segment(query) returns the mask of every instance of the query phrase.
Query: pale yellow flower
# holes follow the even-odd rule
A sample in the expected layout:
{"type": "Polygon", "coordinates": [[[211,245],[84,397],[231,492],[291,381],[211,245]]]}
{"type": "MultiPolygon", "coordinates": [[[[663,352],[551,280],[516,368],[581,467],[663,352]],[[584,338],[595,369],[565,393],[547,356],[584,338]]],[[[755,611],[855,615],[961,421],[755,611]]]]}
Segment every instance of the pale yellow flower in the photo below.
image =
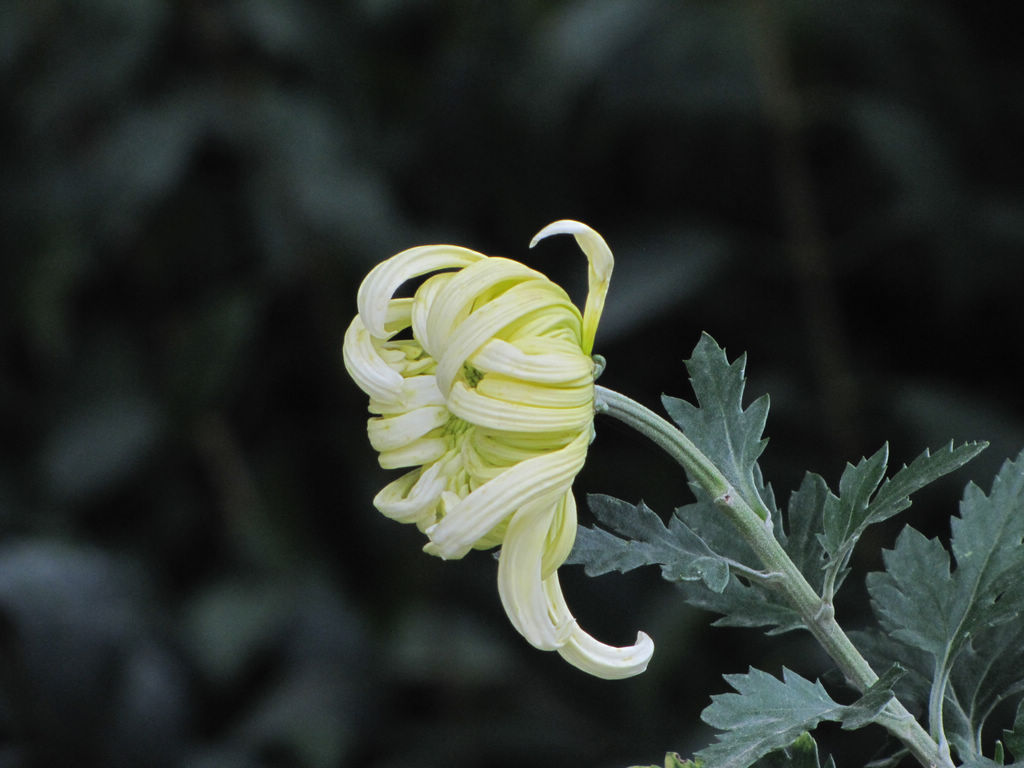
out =
{"type": "Polygon", "coordinates": [[[358,289],[358,313],[346,332],[343,350],[347,372],[370,397],[368,435],[383,468],[414,468],[386,486],[373,500],[378,510],[397,521],[414,523],[430,538],[424,551],[448,559],[461,558],[470,550],[500,546],[497,586],[511,624],[537,649],[556,650],[573,665],[602,678],[622,678],[644,671],[654,649],[651,639],[641,632],[634,646],[616,647],[600,643],[580,629],[565,603],[556,573],[574,544],[577,523],[572,481],[583,466],[593,433],[595,364],[591,353],[612,270],[613,256],[600,234],[580,222],[562,220],[541,229],[530,245],[552,234],[571,233],[589,260],[589,293],[582,315],[563,290],[542,274],[518,262],[448,245],[414,247],[374,267],[358,289]],[[408,280],[430,274],[410,298],[394,298],[395,291],[408,280]]]}

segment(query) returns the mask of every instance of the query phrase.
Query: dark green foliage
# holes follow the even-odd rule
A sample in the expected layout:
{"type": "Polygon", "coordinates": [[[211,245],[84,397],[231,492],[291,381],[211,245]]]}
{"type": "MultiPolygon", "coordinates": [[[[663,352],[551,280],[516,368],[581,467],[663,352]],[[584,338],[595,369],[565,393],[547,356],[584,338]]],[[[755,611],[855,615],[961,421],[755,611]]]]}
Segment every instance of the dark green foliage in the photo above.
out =
{"type": "Polygon", "coordinates": [[[634,506],[609,496],[593,494],[588,497],[588,504],[600,524],[610,529],[615,535],[597,528],[580,528],[573,552],[566,563],[583,563],[588,576],[597,576],[613,570],[625,572],[644,565],[661,564],[663,578],[670,581],[682,580],[686,581],[701,580],[712,592],[722,592],[729,578],[729,564],[718,555],[677,516],[673,516],[666,528],[657,515],[642,502],[634,506]]]}
{"type": "Polygon", "coordinates": [[[768,442],[762,436],[769,408],[768,396],[762,396],[744,408],[743,403],[745,355],[729,363],[724,350],[706,332],[701,337],[686,365],[697,401],[696,405],[675,397],[662,396],[665,409],[681,430],[722,472],[743,497],[751,502],[760,500],[759,510],[770,500],[764,490],[757,461],[768,442]]]}
{"type": "Polygon", "coordinates": [[[1003,743],[1013,756],[1016,762],[1024,763],[1024,701],[1018,707],[1016,716],[1012,730],[1003,730],[1003,743]]]}
{"type": "Polygon", "coordinates": [[[848,729],[860,728],[874,721],[892,696],[892,685],[902,672],[894,668],[852,705],[840,705],[832,699],[819,682],[811,682],[784,668],[781,680],[754,668],[747,675],[728,675],[724,678],[737,692],[712,696],[712,704],[701,714],[704,721],[723,732],[716,743],[697,753],[697,757],[718,768],[745,768],[769,752],[790,745],[806,730],[812,729],[824,720],[840,722],[848,729]]]}
{"type": "Polygon", "coordinates": [[[786,748],[770,753],[754,764],[754,768],[835,768],[835,763],[832,757],[828,758],[823,767],[819,757],[818,746],[810,734],[805,732],[786,748]]]}
{"type": "Polygon", "coordinates": [[[903,466],[896,474],[882,482],[888,459],[888,445],[884,446],[869,458],[864,458],[856,466],[848,464],[841,478],[838,497],[829,493],[823,508],[823,533],[821,543],[829,560],[827,580],[837,587],[845,576],[847,563],[858,540],[870,525],[880,523],[909,508],[911,504],[910,495],[965,464],[987,447],[987,443],[967,443],[956,448],[951,441],[946,448],[933,454],[927,449],[908,466],[903,466]]]}
{"type": "Polygon", "coordinates": [[[945,723],[949,738],[965,758],[980,756],[982,730],[995,705],[1007,698],[1019,698],[1024,689],[1024,540],[1024,454],[1004,465],[987,496],[973,483],[967,486],[958,517],[953,518],[950,549],[908,527],[903,531],[893,550],[885,552],[886,571],[869,574],[867,584],[881,627],[895,644],[880,643],[881,654],[898,659],[903,645],[926,653],[927,665],[918,657],[918,678],[932,695],[945,697],[945,723]]]}

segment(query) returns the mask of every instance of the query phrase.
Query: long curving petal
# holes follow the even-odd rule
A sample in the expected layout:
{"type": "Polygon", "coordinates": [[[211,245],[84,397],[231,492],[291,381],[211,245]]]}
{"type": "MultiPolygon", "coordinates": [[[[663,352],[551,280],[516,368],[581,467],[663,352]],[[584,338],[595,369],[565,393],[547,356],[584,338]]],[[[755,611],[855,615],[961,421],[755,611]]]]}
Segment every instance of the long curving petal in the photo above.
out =
{"type": "Polygon", "coordinates": [[[549,529],[559,501],[549,495],[520,508],[510,519],[499,556],[498,577],[499,594],[507,615],[514,626],[532,645],[542,650],[556,650],[566,643],[573,629],[572,615],[552,615],[541,574],[543,557],[549,529]]]}
{"type": "Polygon", "coordinates": [[[612,252],[601,235],[588,226],[580,222],[571,220],[560,220],[546,226],[535,235],[530,244],[531,249],[542,239],[557,234],[573,234],[579,246],[589,261],[588,278],[588,294],[583,315],[583,330],[582,347],[585,354],[591,354],[598,324],[602,313],[614,264],[612,252]]]}
{"type": "Polygon", "coordinates": [[[469,249],[448,245],[431,245],[411,248],[401,252],[374,267],[361,284],[357,293],[357,305],[359,314],[365,326],[373,336],[380,338],[386,336],[385,321],[388,304],[398,287],[408,280],[441,269],[464,267],[487,257],[469,249]]]}

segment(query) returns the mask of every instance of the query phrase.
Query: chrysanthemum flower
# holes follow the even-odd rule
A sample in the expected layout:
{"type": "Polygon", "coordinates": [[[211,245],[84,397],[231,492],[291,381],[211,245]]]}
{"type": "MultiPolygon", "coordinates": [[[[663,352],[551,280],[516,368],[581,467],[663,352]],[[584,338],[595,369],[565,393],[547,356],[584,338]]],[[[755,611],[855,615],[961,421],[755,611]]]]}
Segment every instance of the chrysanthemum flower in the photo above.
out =
{"type": "Polygon", "coordinates": [[[497,586],[511,624],[537,649],[556,650],[573,665],[600,678],[622,678],[643,672],[653,651],[653,642],[642,631],[632,647],[603,645],[579,628],[564,600],[556,572],[573,547],[577,524],[572,482],[583,465],[593,435],[595,361],[590,357],[613,266],[612,254],[601,235],[580,222],[562,220],[541,229],[530,245],[552,234],[571,233],[589,260],[589,292],[582,316],[563,289],[542,274],[517,262],[450,245],[422,246],[403,251],[372,269],[358,290],[358,313],[346,332],[343,350],[347,372],[370,398],[368,436],[384,469],[413,468],[380,491],[373,501],[378,511],[400,522],[415,523],[429,538],[425,551],[446,559],[462,558],[469,550],[500,546],[497,586]],[[408,280],[432,273],[409,298],[394,298],[395,291],[408,280]]]}

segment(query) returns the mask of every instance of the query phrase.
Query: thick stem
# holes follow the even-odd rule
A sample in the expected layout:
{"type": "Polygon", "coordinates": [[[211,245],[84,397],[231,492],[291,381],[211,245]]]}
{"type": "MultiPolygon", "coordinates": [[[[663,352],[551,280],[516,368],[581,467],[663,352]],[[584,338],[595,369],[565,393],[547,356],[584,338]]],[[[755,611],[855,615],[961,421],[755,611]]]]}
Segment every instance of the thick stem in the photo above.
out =
{"type": "MultiPolygon", "coordinates": [[[[712,461],[683,433],[657,414],[622,394],[597,385],[595,398],[598,412],[607,414],[629,425],[652,440],[685,469],[691,479],[699,484],[715,499],[715,503],[729,518],[757,555],[766,570],[774,575],[773,584],[799,614],[808,629],[835,662],[851,685],[863,692],[879,679],[877,675],[836,621],[832,607],[815,592],[775,537],[760,499],[745,500],[712,461]]],[[[953,768],[953,762],[898,700],[893,699],[881,724],[903,743],[925,768],[953,768]]]]}

